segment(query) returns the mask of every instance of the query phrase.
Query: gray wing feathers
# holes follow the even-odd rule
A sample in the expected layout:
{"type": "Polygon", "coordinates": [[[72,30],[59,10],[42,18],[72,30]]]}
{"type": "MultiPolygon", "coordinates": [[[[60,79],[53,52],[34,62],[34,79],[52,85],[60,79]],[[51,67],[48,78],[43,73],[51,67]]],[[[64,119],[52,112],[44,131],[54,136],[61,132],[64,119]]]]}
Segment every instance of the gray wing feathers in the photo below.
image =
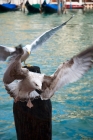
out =
{"type": "MultiPolygon", "coordinates": [[[[65,25],[66,25],[67,22],[73,18],[73,15],[71,18],[59,26],[56,27],[44,33],[34,41],[31,43],[32,44],[28,46],[31,48],[31,52],[32,51],[43,44],[43,43],[49,39],[52,35],[56,33],[56,31],[57,31],[65,25]]],[[[15,51],[15,48],[6,47],[2,45],[0,47],[0,60],[5,61],[7,58],[8,57],[12,54],[11,53],[15,51]]],[[[28,58],[26,57],[30,56],[25,54],[22,58],[22,61],[26,61],[24,60],[28,58]]]]}
{"type": "Polygon", "coordinates": [[[49,99],[58,89],[67,84],[72,83],[78,80],[91,68],[93,64],[92,59],[93,61],[93,46],[89,48],[84,51],[83,51],[79,54],[73,57],[73,58],[66,62],[60,65],[54,74],[51,76],[52,80],[52,81],[49,86],[46,87],[45,91],[41,94],[41,98],[44,99],[49,99]]]}
{"type": "Polygon", "coordinates": [[[59,26],[56,27],[44,33],[34,41],[31,45],[31,49],[32,51],[38,47],[39,46],[40,46],[46,41],[53,35],[57,32],[55,31],[57,31],[65,25],[66,25],[67,22],[73,18],[73,15],[71,18],[59,26]]]}
{"type": "Polygon", "coordinates": [[[15,48],[5,47],[7,46],[0,45],[0,59],[1,61],[5,61],[7,58],[8,57],[10,56],[13,51],[15,51],[15,48]]]}
{"type": "Polygon", "coordinates": [[[60,67],[59,68],[54,75],[56,74],[57,75],[56,77],[57,79],[59,75],[60,76],[58,82],[57,86],[59,86],[56,88],[60,88],[62,86],[66,85],[66,84],[74,82],[81,78],[92,66],[93,64],[92,59],[93,61],[93,46],[89,48],[79,54],[75,56],[69,61],[65,63],[60,67]]]}
{"type": "Polygon", "coordinates": [[[10,63],[14,63],[11,61],[18,61],[24,53],[23,48],[22,50],[22,45],[20,43],[20,45],[15,47],[15,51],[11,52],[11,54],[8,60],[9,62],[10,63]]]}
{"type": "Polygon", "coordinates": [[[6,84],[8,84],[14,81],[15,80],[21,79],[20,80],[24,78],[25,78],[25,77],[27,73],[27,69],[21,67],[21,57],[23,54],[23,50],[20,44],[17,49],[17,47],[16,46],[16,51],[12,54],[14,55],[10,57],[10,60],[9,65],[4,74],[3,78],[3,82],[6,84]]]}

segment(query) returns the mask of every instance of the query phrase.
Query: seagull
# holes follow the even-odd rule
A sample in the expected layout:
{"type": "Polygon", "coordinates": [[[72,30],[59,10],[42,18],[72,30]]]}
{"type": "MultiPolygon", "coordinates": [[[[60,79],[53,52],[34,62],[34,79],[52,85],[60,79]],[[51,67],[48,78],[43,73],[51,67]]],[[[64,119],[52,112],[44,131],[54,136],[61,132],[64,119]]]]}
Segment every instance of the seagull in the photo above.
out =
{"type": "Polygon", "coordinates": [[[16,49],[15,53],[11,56],[9,60],[9,64],[4,74],[3,79],[4,84],[7,91],[14,99],[15,102],[20,101],[27,101],[27,105],[30,109],[33,106],[30,99],[33,95],[31,97],[32,92],[36,91],[34,90],[39,90],[41,93],[38,95],[35,96],[39,96],[42,100],[46,100],[49,99],[53,96],[55,92],[59,90],[59,89],[67,84],[72,83],[78,80],[92,67],[93,63],[93,45],[89,47],[83,51],[78,54],[74,56],[69,60],[65,62],[60,64],[56,71],[51,75],[42,74],[38,73],[31,72],[27,69],[22,67],[21,64],[21,57],[23,54],[23,49],[21,45],[19,45],[16,49]],[[16,82],[14,81],[19,80],[16,82]]]}
{"type": "MultiPolygon", "coordinates": [[[[21,62],[24,62],[24,65],[27,58],[28,58],[32,51],[39,47],[45,42],[53,35],[60,29],[67,24],[68,21],[72,19],[74,15],[70,17],[70,19],[58,26],[53,28],[48,31],[47,31],[40,36],[30,44],[28,44],[24,47],[23,48],[23,52],[24,52],[21,58],[21,62]]],[[[0,46],[0,59],[1,61],[5,61],[7,58],[8,57],[15,51],[15,48],[5,46],[1,45],[0,46]]]]}

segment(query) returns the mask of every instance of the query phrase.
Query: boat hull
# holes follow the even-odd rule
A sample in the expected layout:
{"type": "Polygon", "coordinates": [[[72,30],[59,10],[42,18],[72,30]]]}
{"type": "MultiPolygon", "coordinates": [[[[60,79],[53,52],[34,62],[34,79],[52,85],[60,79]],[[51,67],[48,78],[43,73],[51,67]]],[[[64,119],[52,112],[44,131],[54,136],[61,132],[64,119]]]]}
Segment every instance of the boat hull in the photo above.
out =
{"type": "Polygon", "coordinates": [[[36,4],[30,5],[28,1],[27,1],[25,5],[29,13],[40,13],[40,4],[36,4]]]}
{"type": "MultiPolygon", "coordinates": [[[[43,4],[42,6],[45,13],[57,13],[58,11],[58,4],[43,4]]],[[[67,9],[83,9],[83,6],[82,5],[78,5],[66,4],[65,7],[67,9]]],[[[60,4],[60,8],[62,9],[62,4],[60,4]]]]}
{"type": "Polygon", "coordinates": [[[0,12],[6,12],[11,11],[15,11],[19,9],[15,4],[11,4],[7,3],[9,4],[0,4],[0,12]]]}
{"type": "MultiPolygon", "coordinates": [[[[58,9],[58,5],[56,4],[42,4],[43,10],[45,13],[57,13],[58,9]]],[[[62,7],[62,5],[60,4],[61,9],[62,7]]]]}
{"type": "Polygon", "coordinates": [[[66,4],[65,7],[66,5],[66,9],[83,9],[83,5],[74,5],[66,4]]]}

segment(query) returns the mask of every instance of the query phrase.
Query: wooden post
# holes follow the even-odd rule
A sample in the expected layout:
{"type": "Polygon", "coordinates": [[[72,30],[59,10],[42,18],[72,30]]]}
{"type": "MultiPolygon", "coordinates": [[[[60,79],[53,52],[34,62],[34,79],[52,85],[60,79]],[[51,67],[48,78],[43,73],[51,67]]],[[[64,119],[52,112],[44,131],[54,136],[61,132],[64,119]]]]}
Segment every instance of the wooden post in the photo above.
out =
{"type": "Polygon", "coordinates": [[[42,13],[42,9],[41,0],[40,1],[40,13],[42,13]]]}
{"type": "Polygon", "coordinates": [[[60,4],[60,0],[56,0],[58,1],[58,14],[62,13],[61,12],[60,4]]]}
{"type": "Polygon", "coordinates": [[[64,0],[60,0],[61,6],[61,13],[63,9],[63,5],[62,1],[64,0]]]}
{"type": "Polygon", "coordinates": [[[70,9],[72,9],[72,0],[70,0],[70,9]]]}
{"type": "Polygon", "coordinates": [[[66,15],[66,0],[61,0],[62,6],[62,11],[61,9],[63,15],[64,12],[66,15]]]}
{"type": "Polygon", "coordinates": [[[83,3],[83,10],[82,8],[83,13],[83,15],[86,9],[86,0],[84,0],[83,3]]]}
{"type": "Polygon", "coordinates": [[[22,10],[25,14],[25,0],[22,0],[24,1],[20,4],[21,6],[21,12],[22,10]]]}
{"type": "MultiPolygon", "coordinates": [[[[33,107],[31,109],[26,106],[27,102],[20,102],[20,101],[16,103],[13,104],[13,110],[15,125],[17,136],[17,140],[52,140],[52,107],[50,99],[48,100],[47,100],[36,99],[32,101],[33,105],[33,107]]],[[[31,67],[24,66],[27,68],[31,71],[35,72],[40,73],[40,68],[35,66],[31,67]]]]}

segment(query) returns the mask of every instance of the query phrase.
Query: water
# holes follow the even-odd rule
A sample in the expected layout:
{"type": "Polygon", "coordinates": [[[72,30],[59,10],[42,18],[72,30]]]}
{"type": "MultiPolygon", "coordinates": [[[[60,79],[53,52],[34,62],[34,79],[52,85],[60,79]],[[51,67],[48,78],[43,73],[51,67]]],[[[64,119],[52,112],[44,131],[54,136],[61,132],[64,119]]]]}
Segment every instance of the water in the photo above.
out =
{"type": "MultiPolygon", "coordinates": [[[[25,45],[30,43],[40,35],[44,32],[59,24],[64,22],[70,18],[74,14],[75,16],[64,28],[59,31],[40,48],[37,50],[32,52],[32,55],[27,59],[26,63],[33,65],[38,65],[41,69],[42,73],[51,74],[56,70],[60,63],[65,61],[71,58],[71,57],[90,45],[93,44],[93,12],[87,12],[83,15],[81,10],[69,10],[66,15],[64,14],[59,16],[56,14],[49,15],[39,14],[32,15],[25,13],[25,14],[20,11],[16,12],[0,13],[0,44],[11,47],[13,47],[21,43],[21,44],[25,45]]],[[[93,88],[93,69],[92,69],[78,81],[72,84],[67,85],[59,90],[55,94],[51,99],[52,103],[52,140],[93,140],[93,92],[92,94],[93,88]]],[[[15,130],[13,114],[12,110],[13,100],[7,93],[4,87],[2,80],[3,74],[5,70],[6,66],[6,62],[0,62],[0,87],[1,85],[0,92],[0,140],[16,140],[16,134],[15,130]]]]}

